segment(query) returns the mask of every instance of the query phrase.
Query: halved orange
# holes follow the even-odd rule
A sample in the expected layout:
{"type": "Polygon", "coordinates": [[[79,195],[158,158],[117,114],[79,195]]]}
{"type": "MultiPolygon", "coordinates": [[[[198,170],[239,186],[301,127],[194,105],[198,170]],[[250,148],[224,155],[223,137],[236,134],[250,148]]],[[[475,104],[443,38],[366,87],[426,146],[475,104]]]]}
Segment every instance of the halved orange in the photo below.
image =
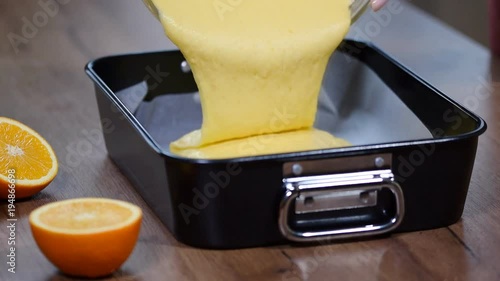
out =
{"type": "Polygon", "coordinates": [[[55,177],[58,171],[58,164],[56,156],[52,148],[47,141],[31,128],[15,120],[4,117],[0,117],[0,198],[6,199],[9,194],[9,183],[13,193],[15,189],[15,198],[24,198],[29,197],[37,193],[46,187],[55,177]]]}
{"type": "Polygon", "coordinates": [[[61,271],[69,275],[74,276],[94,278],[109,275],[119,268],[127,259],[133,250],[138,238],[142,217],[142,210],[134,204],[118,200],[99,198],[81,198],[61,201],[47,204],[31,212],[29,220],[33,235],[38,246],[44,255],[61,271]]]}

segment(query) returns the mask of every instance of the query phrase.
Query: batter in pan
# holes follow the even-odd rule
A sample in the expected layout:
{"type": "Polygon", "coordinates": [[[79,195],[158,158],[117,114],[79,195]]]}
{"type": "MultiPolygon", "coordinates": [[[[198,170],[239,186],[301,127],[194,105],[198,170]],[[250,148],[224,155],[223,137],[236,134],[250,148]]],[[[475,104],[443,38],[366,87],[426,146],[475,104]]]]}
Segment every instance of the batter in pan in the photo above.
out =
{"type": "Polygon", "coordinates": [[[168,36],[180,49],[190,65],[200,92],[203,115],[203,123],[201,129],[191,132],[171,144],[171,151],[182,156],[198,158],[228,158],[338,147],[349,145],[346,141],[334,137],[328,133],[312,128],[316,113],[319,92],[323,76],[329,57],[347,33],[351,20],[349,6],[350,0],[168,0],[153,0],[160,13],[161,21],[168,36]]]}

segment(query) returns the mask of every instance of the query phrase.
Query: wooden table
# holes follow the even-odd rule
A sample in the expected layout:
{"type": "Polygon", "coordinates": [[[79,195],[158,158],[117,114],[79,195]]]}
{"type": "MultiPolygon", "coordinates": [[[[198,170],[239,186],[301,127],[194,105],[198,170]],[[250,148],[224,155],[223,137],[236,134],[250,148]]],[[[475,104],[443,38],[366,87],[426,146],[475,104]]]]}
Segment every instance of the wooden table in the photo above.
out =
{"type": "Polygon", "coordinates": [[[36,246],[28,226],[28,215],[34,208],[53,201],[70,198],[96,196],[122,199],[138,204],[145,213],[140,239],[132,255],[120,270],[106,280],[390,280],[500,280],[500,59],[491,58],[486,49],[412,7],[394,0],[392,9],[386,8],[378,20],[369,12],[353,28],[351,37],[371,40],[434,85],[484,118],[489,126],[487,133],[480,138],[475,167],[462,220],[449,227],[428,231],[393,235],[389,238],[322,246],[296,247],[287,246],[221,251],[195,249],[178,243],[108,158],[102,139],[97,136],[88,153],[75,156],[71,153],[88,134],[99,136],[101,129],[92,84],[83,71],[84,64],[91,59],[112,54],[173,48],[164,36],[160,27],[138,0],[74,1],[60,1],[57,12],[44,18],[39,1],[0,1],[0,115],[15,118],[29,125],[46,137],[57,153],[61,168],[56,180],[45,190],[30,200],[17,203],[17,274],[7,273],[6,206],[1,202],[0,263],[0,280],[69,280],[47,261],[36,246]],[[33,23],[33,15],[38,26],[35,31],[25,27],[24,40],[11,43],[12,34],[23,35],[23,17],[33,23]]]}

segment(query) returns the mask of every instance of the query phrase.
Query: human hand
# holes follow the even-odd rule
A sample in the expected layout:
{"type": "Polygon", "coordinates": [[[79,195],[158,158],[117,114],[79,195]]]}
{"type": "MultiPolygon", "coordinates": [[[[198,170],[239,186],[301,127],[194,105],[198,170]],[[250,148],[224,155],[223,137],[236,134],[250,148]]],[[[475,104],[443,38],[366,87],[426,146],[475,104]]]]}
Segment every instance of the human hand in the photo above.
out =
{"type": "Polygon", "coordinates": [[[380,10],[388,1],[389,0],[371,0],[371,5],[373,10],[376,11],[380,10]]]}

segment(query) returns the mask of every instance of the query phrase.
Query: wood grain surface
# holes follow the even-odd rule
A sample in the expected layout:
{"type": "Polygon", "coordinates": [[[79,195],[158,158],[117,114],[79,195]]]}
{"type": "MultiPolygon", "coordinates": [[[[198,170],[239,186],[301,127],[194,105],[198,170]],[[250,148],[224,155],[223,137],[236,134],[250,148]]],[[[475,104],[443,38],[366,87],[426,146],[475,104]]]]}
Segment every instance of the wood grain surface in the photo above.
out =
{"type": "Polygon", "coordinates": [[[460,222],[447,228],[394,235],[381,239],[302,247],[283,246],[223,251],[194,249],[177,242],[109,159],[100,134],[101,130],[92,82],[84,75],[83,66],[91,59],[112,54],[175,48],[164,36],[159,25],[138,0],[60,0],[49,16],[41,4],[50,1],[4,0],[0,2],[0,115],[14,118],[27,124],[42,134],[53,145],[62,167],[55,181],[41,193],[31,199],[16,203],[17,227],[16,274],[7,272],[7,208],[3,201],[0,206],[0,280],[43,281],[74,280],[63,275],[45,259],[35,244],[28,225],[28,215],[34,208],[53,201],[78,197],[105,197],[126,200],[139,205],[145,213],[139,241],[133,253],[119,271],[104,280],[447,280],[500,280],[500,59],[491,57],[487,50],[460,34],[409,5],[395,0],[379,14],[367,13],[353,26],[350,37],[372,41],[435,86],[485,119],[489,126],[487,133],[480,138],[475,167],[463,216],[460,222]],[[83,153],[74,153],[83,140],[92,143],[83,153]],[[31,31],[27,22],[39,24],[31,31]]]}

